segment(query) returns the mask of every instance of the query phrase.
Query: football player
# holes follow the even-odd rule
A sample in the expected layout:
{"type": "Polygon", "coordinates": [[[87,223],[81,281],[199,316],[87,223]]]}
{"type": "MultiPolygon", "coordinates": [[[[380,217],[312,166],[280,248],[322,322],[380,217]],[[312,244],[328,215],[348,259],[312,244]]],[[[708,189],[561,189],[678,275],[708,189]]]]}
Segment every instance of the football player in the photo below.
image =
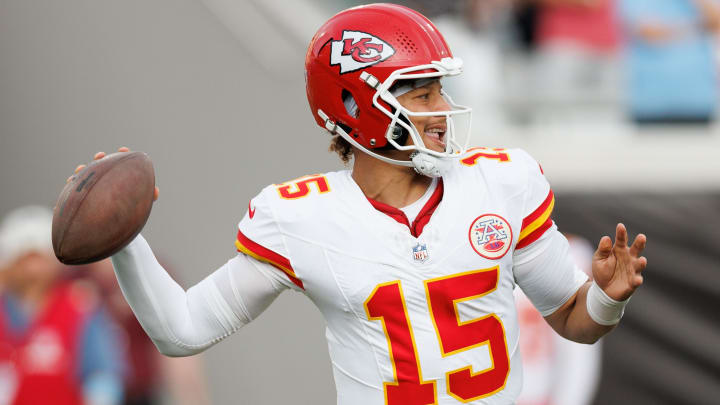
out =
{"type": "Polygon", "coordinates": [[[629,247],[627,229],[618,223],[614,244],[608,236],[601,238],[593,260],[594,282],[574,266],[568,252],[568,244],[551,219],[555,197],[538,164],[522,149],[465,148],[467,133],[460,134],[458,122],[471,111],[457,104],[443,91],[441,78],[461,74],[462,62],[452,54],[441,34],[427,18],[409,8],[388,4],[375,4],[342,11],[324,24],[311,41],[306,58],[307,95],[312,114],[320,126],[334,135],[332,146],[346,160],[353,156],[352,170],[305,176],[282,184],[268,186],[252,199],[239,227],[236,243],[239,254],[186,292],[160,266],[142,235],[112,258],[124,294],[144,328],[162,353],[172,356],[187,356],[203,351],[254,319],[283,291],[291,288],[307,295],[324,314],[339,404],[376,404],[407,405],[472,403],[511,404],[521,391],[522,373],[513,289],[518,284],[549,323],[562,337],[591,344],[618,324],[628,299],[643,280],[645,235],[639,235],[629,247]]]}

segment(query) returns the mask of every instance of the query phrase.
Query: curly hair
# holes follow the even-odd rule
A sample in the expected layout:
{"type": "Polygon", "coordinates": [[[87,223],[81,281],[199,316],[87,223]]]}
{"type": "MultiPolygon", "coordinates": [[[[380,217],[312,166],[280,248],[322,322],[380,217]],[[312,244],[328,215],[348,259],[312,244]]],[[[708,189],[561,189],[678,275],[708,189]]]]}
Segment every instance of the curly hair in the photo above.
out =
{"type": "Polygon", "coordinates": [[[333,152],[337,153],[344,164],[348,165],[353,154],[353,148],[351,144],[341,136],[339,135],[332,138],[331,143],[329,147],[329,152],[333,152]]]}

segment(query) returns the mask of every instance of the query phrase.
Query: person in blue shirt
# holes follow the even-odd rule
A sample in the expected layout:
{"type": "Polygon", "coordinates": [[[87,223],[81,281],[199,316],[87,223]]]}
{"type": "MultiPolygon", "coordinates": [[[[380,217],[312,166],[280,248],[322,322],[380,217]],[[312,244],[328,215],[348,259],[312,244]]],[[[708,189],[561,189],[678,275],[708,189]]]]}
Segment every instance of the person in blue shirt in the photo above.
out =
{"type": "Polygon", "coordinates": [[[706,123],[714,118],[718,100],[717,67],[713,37],[720,24],[720,2],[716,0],[620,0],[618,8],[624,36],[628,76],[628,97],[630,113],[636,123],[706,123]]]}

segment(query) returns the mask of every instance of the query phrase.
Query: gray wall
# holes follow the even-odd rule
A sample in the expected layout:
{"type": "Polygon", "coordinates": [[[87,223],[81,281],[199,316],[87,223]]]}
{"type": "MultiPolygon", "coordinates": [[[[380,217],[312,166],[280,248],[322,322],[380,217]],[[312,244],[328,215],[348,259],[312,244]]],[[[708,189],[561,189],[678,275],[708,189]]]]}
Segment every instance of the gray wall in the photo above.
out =
{"type": "MultiPolygon", "coordinates": [[[[266,184],[342,167],[335,157],[325,152],[329,137],[315,126],[307,106],[301,69],[296,69],[296,78],[281,80],[268,76],[249,56],[241,45],[198,0],[1,0],[0,5],[0,189],[0,216],[20,205],[35,203],[53,206],[66,178],[77,164],[88,161],[96,150],[110,151],[122,145],[147,152],[154,162],[161,194],[144,233],[158,255],[173,268],[187,288],[233,256],[236,225],[246,210],[248,200],[266,184]]],[[[320,313],[300,294],[286,293],[256,322],[207,352],[206,361],[214,403],[258,404],[295,403],[332,403],[335,396],[320,313]]]]}
{"type": "Polygon", "coordinates": [[[700,193],[569,193],[559,194],[553,216],[562,231],[596,240],[598,235],[612,233],[614,221],[622,221],[634,235],[639,229],[648,236],[648,246],[643,253],[649,260],[642,287],[633,296],[619,327],[603,339],[601,378],[594,404],[599,405],[630,404],[717,404],[720,396],[720,351],[716,350],[720,337],[720,316],[716,310],[720,293],[720,241],[720,192],[705,191],[700,193]]]}

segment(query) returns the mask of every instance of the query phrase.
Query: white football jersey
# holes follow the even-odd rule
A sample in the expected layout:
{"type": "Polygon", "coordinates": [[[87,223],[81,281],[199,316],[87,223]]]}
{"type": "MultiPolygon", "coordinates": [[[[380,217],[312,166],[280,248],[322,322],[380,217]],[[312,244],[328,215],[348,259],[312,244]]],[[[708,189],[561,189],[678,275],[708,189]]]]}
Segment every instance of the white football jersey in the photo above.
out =
{"type": "Polygon", "coordinates": [[[306,176],[286,183],[268,186],[251,201],[248,212],[239,224],[237,250],[279,268],[293,284],[315,303],[327,320],[327,337],[339,404],[380,405],[460,404],[510,404],[518,397],[522,384],[522,370],[518,342],[518,325],[513,293],[516,281],[513,269],[514,250],[529,246],[548,230],[557,231],[550,217],[554,203],[554,196],[537,163],[523,150],[473,148],[452,166],[412,225],[400,210],[367,199],[348,171],[306,176]]]}

